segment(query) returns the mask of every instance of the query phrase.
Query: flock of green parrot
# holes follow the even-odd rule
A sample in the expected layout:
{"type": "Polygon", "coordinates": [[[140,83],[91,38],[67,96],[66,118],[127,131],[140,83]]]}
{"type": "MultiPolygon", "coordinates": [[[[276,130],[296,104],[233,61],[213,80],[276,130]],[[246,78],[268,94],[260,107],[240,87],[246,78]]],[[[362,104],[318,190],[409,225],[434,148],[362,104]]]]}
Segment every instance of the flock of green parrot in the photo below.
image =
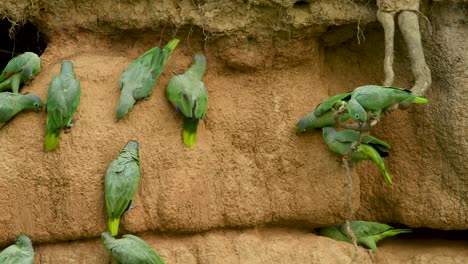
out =
{"type": "MultiPolygon", "coordinates": [[[[386,183],[392,186],[392,180],[386,168],[382,158],[388,156],[391,145],[384,141],[364,133],[377,124],[381,117],[382,113],[387,113],[397,108],[406,109],[412,104],[423,104],[428,102],[427,98],[415,96],[410,91],[394,87],[389,87],[374,85],[366,85],[357,88],[352,91],[332,96],[321,103],[310,113],[296,123],[296,134],[301,134],[313,129],[322,129],[323,138],[329,150],[347,158],[348,166],[355,166],[359,161],[370,160],[375,164],[383,176],[386,183]],[[344,128],[337,131],[336,127],[344,128]]],[[[399,234],[413,232],[409,229],[395,229],[385,224],[363,221],[350,221],[350,228],[356,238],[358,244],[366,245],[373,251],[377,250],[376,243],[383,238],[399,234]]],[[[337,240],[352,243],[352,239],[348,236],[345,223],[340,225],[325,227],[317,229],[319,234],[337,240]]]]}
{"type": "MultiPolygon", "coordinates": [[[[382,174],[387,184],[392,185],[392,180],[381,157],[387,157],[391,145],[377,138],[363,133],[359,130],[346,129],[338,130],[334,127],[355,121],[359,129],[367,124],[374,125],[380,120],[381,114],[394,109],[400,104],[419,103],[428,103],[426,98],[414,96],[410,91],[398,88],[373,85],[366,85],[349,92],[332,96],[318,105],[315,110],[296,123],[296,133],[303,133],[311,129],[322,129],[325,142],[330,150],[344,156],[348,156],[351,167],[361,160],[369,160],[375,163],[382,174]]],[[[125,235],[117,240],[120,219],[124,213],[132,207],[132,201],[140,182],[139,153],[139,142],[131,140],[125,146],[118,157],[110,163],[105,176],[105,202],[108,215],[108,232],[102,233],[103,246],[120,263],[165,263],[158,255],[144,240],[132,235],[125,235]]],[[[185,145],[190,148],[195,143],[198,123],[206,117],[208,99],[207,90],[202,80],[206,67],[206,57],[197,53],[192,64],[185,73],[174,76],[169,80],[166,91],[168,100],[177,112],[182,113],[184,120],[182,138],[185,145]]],[[[179,43],[179,39],[172,39],[164,48],[154,47],[133,61],[122,74],[120,81],[121,94],[116,113],[117,119],[122,119],[127,115],[138,100],[150,98],[156,82],[171,54],[179,43]]],[[[61,131],[71,129],[75,122],[73,118],[80,101],[81,85],[75,75],[73,63],[69,61],[64,61],[59,75],[53,78],[48,89],[46,109],[47,113],[45,147],[48,152],[57,149],[61,131]]],[[[0,91],[13,90],[0,93],[0,127],[23,110],[41,110],[44,104],[40,97],[32,94],[19,94],[20,85],[31,81],[41,70],[40,57],[29,51],[13,58],[7,65],[0,75],[0,91]]],[[[385,237],[411,231],[407,229],[394,229],[384,224],[360,221],[355,221],[350,223],[358,242],[376,251],[376,242],[385,237]]],[[[34,253],[31,240],[25,235],[19,235],[15,244],[0,252],[0,263],[33,263],[34,253]]],[[[319,234],[343,241],[351,242],[343,225],[319,228],[319,234]]]]}
{"type": "MultiPolygon", "coordinates": [[[[109,232],[102,233],[103,244],[106,249],[119,263],[126,264],[160,264],[164,262],[148,243],[133,235],[125,235],[119,239],[113,238],[118,235],[120,218],[131,207],[133,198],[137,190],[140,178],[139,157],[139,142],[131,140],[125,146],[118,157],[110,163],[105,176],[105,202],[108,215],[108,226],[109,232]]],[[[171,77],[167,87],[167,98],[173,107],[184,116],[183,135],[183,142],[188,147],[193,146],[196,140],[197,128],[199,123],[206,115],[208,99],[207,90],[202,80],[206,67],[206,57],[201,54],[196,54],[193,63],[185,73],[171,77]]],[[[72,61],[64,61],[59,75],[53,78],[48,88],[46,109],[47,113],[45,147],[47,151],[54,151],[58,146],[61,131],[71,129],[75,123],[73,117],[79,105],[81,93],[81,84],[75,75],[74,67],[72,61]]],[[[179,39],[172,39],[164,48],[154,47],[147,51],[131,63],[122,74],[120,81],[121,94],[117,108],[116,115],[118,120],[124,118],[138,100],[149,98],[156,83],[173,51],[179,43],[179,39]]],[[[41,64],[40,57],[30,51],[12,58],[0,75],[0,91],[9,90],[13,92],[0,92],[0,127],[20,112],[24,110],[33,110],[40,111],[45,104],[39,96],[30,94],[19,94],[20,86],[32,80],[41,71],[41,64]]],[[[4,264],[33,263],[34,253],[31,240],[25,235],[19,235],[15,244],[7,248],[0,253],[0,263],[4,264]]]]}

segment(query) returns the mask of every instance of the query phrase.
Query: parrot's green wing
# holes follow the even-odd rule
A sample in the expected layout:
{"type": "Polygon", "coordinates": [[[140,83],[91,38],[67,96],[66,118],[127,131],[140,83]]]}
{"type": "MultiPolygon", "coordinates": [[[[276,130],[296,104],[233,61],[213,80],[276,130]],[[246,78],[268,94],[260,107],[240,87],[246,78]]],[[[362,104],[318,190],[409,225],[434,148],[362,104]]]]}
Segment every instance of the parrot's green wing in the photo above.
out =
{"type": "Polygon", "coordinates": [[[8,121],[15,115],[22,110],[22,109],[21,105],[17,103],[19,95],[19,94],[12,93],[6,92],[2,92],[4,93],[0,93],[0,123],[2,124],[8,121]]]}
{"type": "MultiPolygon", "coordinates": [[[[353,130],[343,130],[337,132],[335,137],[337,141],[345,143],[353,143],[358,141],[360,132],[353,130]]],[[[391,145],[382,140],[379,139],[370,135],[364,134],[362,138],[362,143],[368,144],[371,145],[377,145],[384,148],[391,149],[391,145]]]]}
{"type": "Polygon", "coordinates": [[[351,97],[352,92],[346,92],[348,93],[344,93],[333,96],[330,97],[321,103],[315,108],[314,113],[317,117],[318,117],[324,114],[333,108],[336,104],[341,102],[342,101],[348,101],[351,97]]]}
{"type": "MultiPolygon", "coordinates": [[[[296,123],[295,129],[297,134],[304,133],[309,129],[313,129],[322,128],[326,126],[335,126],[336,124],[334,117],[334,116],[336,112],[334,111],[329,111],[318,117],[312,112],[305,116],[300,120],[296,123]]],[[[350,114],[346,113],[344,114],[339,116],[339,118],[340,122],[344,122],[349,119],[349,115],[350,114]]]]}
{"type": "MultiPolygon", "coordinates": [[[[359,221],[351,221],[350,225],[357,239],[358,243],[364,244],[370,248],[374,251],[377,250],[376,243],[380,240],[386,237],[395,235],[403,233],[408,233],[413,232],[409,229],[395,229],[385,224],[375,222],[359,221]]],[[[345,232],[346,228],[345,224],[341,224],[339,228],[341,232],[345,232]]]]}
{"type": "Polygon", "coordinates": [[[160,264],[164,264],[164,262],[162,259],[154,250],[148,243],[136,236],[129,234],[123,236],[123,238],[128,240],[131,241],[135,248],[135,250],[138,250],[141,255],[145,258],[152,261],[154,261],[150,263],[160,264]]]}

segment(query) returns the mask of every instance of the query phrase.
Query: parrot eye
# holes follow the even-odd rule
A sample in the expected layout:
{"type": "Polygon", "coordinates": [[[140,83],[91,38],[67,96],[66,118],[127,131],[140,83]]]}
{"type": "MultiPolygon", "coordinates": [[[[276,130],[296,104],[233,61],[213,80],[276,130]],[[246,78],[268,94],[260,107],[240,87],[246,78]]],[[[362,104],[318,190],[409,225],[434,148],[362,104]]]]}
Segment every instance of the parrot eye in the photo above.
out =
{"type": "Polygon", "coordinates": [[[355,118],[358,119],[359,119],[359,114],[355,114],[355,118]]]}
{"type": "Polygon", "coordinates": [[[35,107],[39,107],[39,104],[37,103],[34,104],[35,107]]]}

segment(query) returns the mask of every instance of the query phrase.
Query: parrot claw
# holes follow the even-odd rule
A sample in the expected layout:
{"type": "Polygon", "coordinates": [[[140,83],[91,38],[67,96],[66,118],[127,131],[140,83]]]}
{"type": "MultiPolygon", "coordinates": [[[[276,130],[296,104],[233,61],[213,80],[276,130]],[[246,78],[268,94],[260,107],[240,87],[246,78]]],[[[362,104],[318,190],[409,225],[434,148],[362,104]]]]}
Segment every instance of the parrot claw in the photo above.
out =
{"type": "Polygon", "coordinates": [[[69,133],[72,128],[76,125],[77,119],[72,119],[69,124],[68,123],[64,130],[65,133],[69,133]]]}

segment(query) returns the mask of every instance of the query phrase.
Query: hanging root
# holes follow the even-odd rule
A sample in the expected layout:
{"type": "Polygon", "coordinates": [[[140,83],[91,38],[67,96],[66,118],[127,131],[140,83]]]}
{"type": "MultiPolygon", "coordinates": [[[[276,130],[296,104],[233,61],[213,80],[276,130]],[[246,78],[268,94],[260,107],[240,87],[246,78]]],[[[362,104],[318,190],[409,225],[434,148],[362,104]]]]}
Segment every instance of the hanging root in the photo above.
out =
{"type": "Polygon", "coordinates": [[[419,27],[418,16],[416,12],[412,11],[402,11],[398,17],[398,23],[406,44],[408,52],[411,62],[411,66],[413,73],[415,77],[415,83],[412,89],[413,94],[419,96],[423,96],[432,83],[430,70],[427,65],[425,61],[423,49],[421,41],[421,35],[419,27]]]}
{"type": "Polygon", "coordinates": [[[384,11],[379,9],[377,13],[378,20],[382,25],[384,29],[385,39],[385,47],[384,70],[385,79],[384,84],[386,86],[390,86],[393,84],[394,76],[393,66],[394,54],[394,42],[395,20],[394,22],[395,13],[398,17],[398,21],[399,27],[405,41],[411,62],[411,68],[415,78],[415,83],[412,89],[414,95],[423,96],[432,83],[430,70],[425,61],[421,40],[421,36],[418,19],[418,14],[422,15],[425,20],[428,24],[429,34],[432,34],[431,25],[429,19],[418,10],[414,9],[402,9],[397,11],[391,12],[384,11]]]}
{"type": "MultiPolygon", "coordinates": [[[[347,155],[342,158],[343,165],[345,168],[345,172],[347,179],[348,182],[347,187],[348,193],[347,191],[348,209],[348,216],[346,222],[346,231],[349,238],[351,238],[354,248],[353,257],[352,255],[351,263],[354,263],[356,259],[358,254],[358,250],[357,241],[356,237],[351,229],[350,224],[350,220],[352,219],[353,215],[353,204],[352,200],[353,186],[352,175],[351,175],[349,166],[348,157],[350,154],[347,155]]],[[[352,151],[348,152],[352,154],[352,151]]]]}

